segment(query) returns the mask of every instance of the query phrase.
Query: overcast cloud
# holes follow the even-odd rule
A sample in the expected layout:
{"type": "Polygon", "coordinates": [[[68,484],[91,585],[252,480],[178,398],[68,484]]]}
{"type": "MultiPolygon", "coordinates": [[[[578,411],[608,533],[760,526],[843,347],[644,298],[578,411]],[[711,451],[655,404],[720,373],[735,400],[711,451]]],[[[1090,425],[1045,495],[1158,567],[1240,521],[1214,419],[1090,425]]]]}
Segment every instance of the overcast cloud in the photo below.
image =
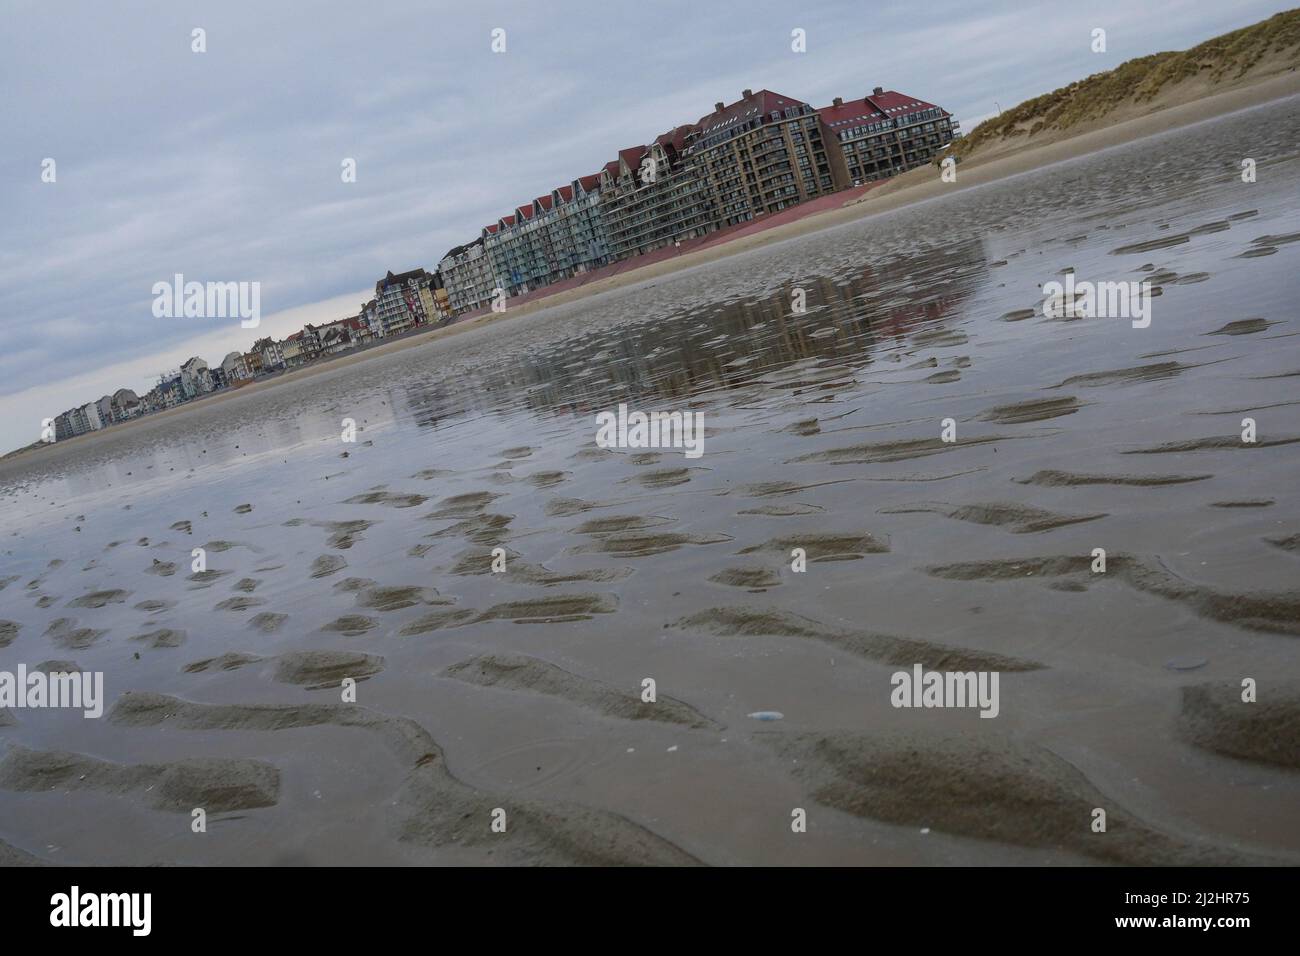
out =
{"type": "Polygon", "coordinates": [[[1136,56],[1187,46],[1287,8],[1261,0],[1061,3],[901,3],[663,0],[584,2],[247,2],[5,2],[0,51],[0,305],[0,452],[38,439],[41,419],[125,385],[144,393],[162,370],[198,353],[211,363],[263,333],[283,336],[303,324],[350,315],[386,270],[433,269],[442,255],[521,203],[602,166],[622,147],[639,144],[750,89],[767,87],[823,106],[835,96],[858,97],[879,85],[937,103],[955,113],[967,130],[994,111],[1136,56]],[[241,330],[237,319],[155,319],[150,287],[179,272],[188,279],[261,282],[262,329],[241,330]],[[791,53],[790,34],[796,26],[807,31],[807,53],[791,53]],[[339,166],[346,156],[357,161],[357,182],[343,184],[339,166]],[[1105,27],[1109,52],[1091,53],[1090,32],[1105,27]],[[507,53],[490,52],[490,31],[507,30],[507,53]],[[191,29],[206,29],[207,53],[191,53],[191,29]],[[57,162],[57,183],[41,183],[41,162],[57,162]]]}

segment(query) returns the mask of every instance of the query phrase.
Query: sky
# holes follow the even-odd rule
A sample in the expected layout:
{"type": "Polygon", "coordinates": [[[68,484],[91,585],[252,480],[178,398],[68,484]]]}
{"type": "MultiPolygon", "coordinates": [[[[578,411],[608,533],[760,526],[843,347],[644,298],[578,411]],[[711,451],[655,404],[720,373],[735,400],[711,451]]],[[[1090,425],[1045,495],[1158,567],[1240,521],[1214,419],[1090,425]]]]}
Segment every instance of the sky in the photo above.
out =
{"type": "Polygon", "coordinates": [[[602,167],[620,148],[637,145],[739,98],[742,90],[768,88],[820,106],[883,86],[948,108],[968,131],[995,111],[1148,52],[1184,48],[1288,8],[1261,0],[1138,0],[866,3],[843,0],[603,0],[477,0],[465,2],[212,0],[0,1],[0,453],[39,439],[41,420],[125,386],[145,393],[163,372],[198,354],[212,364],[264,334],[281,337],[303,326],[354,314],[388,270],[435,269],[443,255],[522,203],[602,167]],[[260,282],[262,326],[244,330],[236,318],[156,318],[152,287],[178,273],[190,281],[260,282]],[[1092,52],[1092,30],[1106,29],[1107,51],[1092,52]],[[804,30],[806,53],[791,50],[795,29],[804,30]],[[340,175],[346,159],[356,161],[355,183],[340,175]],[[193,51],[195,28],[205,31],[206,52],[193,51]],[[496,29],[504,30],[505,52],[491,49],[496,29]],[[42,180],[51,158],[55,181],[42,180]]]}

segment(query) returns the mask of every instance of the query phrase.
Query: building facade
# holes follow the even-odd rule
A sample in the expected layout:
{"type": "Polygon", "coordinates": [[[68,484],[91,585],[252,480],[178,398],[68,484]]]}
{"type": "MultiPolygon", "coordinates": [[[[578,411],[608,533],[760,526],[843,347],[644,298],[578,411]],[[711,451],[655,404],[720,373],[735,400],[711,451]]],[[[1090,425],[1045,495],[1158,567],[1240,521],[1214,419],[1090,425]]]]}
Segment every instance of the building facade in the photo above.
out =
{"type": "Polygon", "coordinates": [[[114,392],[111,400],[113,411],[113,420],[119,422],[135,417],[143,411],[142,401],[132,389],[122,388],[114,392]]]}
{"type": "Polygon", "coordinates": [[[262,367],[264,371],[269,371],[283,368],[285,364],[282,345],[269,337],[264,337],[254,342],[253,351],[258,352],[262,358],[262,367]]]}
{"type": "Polygon", "coordinates": [[[375,289],[375,312],[384,337],[403,333],[429,322],[437,312],[430,286],[431,277],[422,267],[414,270],[396,275],[389,271],[384,279],[377,281],[375,289]]]}
{"type": "Polygon", "coordinates": [[[232,351],[226,355],[221,364],[222,371],[228,385],[250,378],[250,373],[245,363],[243,354],[237,351],[232,351]]]}
{"type": "Polygon", "coordinates": [[[687,152],[707,186],[712,202],[712,225],[715,229],[740,224],[846,187],[850,182],[842,151],[818,114],[808,103],[767,90],[744,90],[741,99],[730,105],[716,103],[714,111],[698,121],[699,132],[687,152]]]}
{"type": "Polygon", "coordinates": [[[492,291],[496,285],[490,257],[484,248],[484,235],[482,234],[471,243],[454,247],[448,251],[439,264],[438,270],[444,281],[452,313],[456,314],[485,307],[491,303],[492,291]]]}
{"type": "Polygon", "coordinates": [[[184,399],[188,400],[213,390],[213,384],[207,363],[200,357],[195,356],[186,361],[180,368],[180,384],[184,399]]]}
{"type": "Polygon", "coordinates": [[[850,179],[856,183],[889,177],[926,164],[959,133],[960,125],[947,111],[934,105],[897,92],[876,87],[871,95],[846,103],[839,97],[818,112],[839,143],[850,179]]]}
{"type": "Polygon", "coordinates": [[[684,125],[661,135],[652,144],[621,150],[617,160],[606,165],[601,174],[602,191],[605,196],[605,218],[610,238],[612,258],[618,260],[645,253],[711,232],[713,218],[710,193],[694,162],[688,161],[687,148],[700,131],[693,125],[684,125]]]}

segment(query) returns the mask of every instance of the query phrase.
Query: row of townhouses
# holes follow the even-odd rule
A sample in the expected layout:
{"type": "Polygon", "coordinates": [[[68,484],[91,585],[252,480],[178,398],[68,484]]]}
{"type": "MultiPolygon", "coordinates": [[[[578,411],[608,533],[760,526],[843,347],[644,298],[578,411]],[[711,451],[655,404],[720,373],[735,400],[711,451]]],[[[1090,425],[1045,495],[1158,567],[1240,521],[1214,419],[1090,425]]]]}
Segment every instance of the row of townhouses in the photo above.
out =
{"type": "Polygon", "coordinates": [[[153,412],[167,409],[218,390],[238,387],[260,376],[281,372],[385,338],[398,336],[426,325],[448,322],[453,313],[440,277],[421,268],[399,274],[390,271],[376,283],[374,297],[361,305],[357,314],[321,325],[308,324],[279,342],[267,336],[257,340],[247,352],[232,351],[217,365],[210,366],[203,358],[194,355],[179,368],[161,373],[156,385],[143,396],[124,388],[91,403],[64,412],[53,420],[53,439],[62,440],[153,412]]]}
{"type": "Polygon", "coordinates": [[[598,172],[580,177],[526,203],[482,229],[473,242],[451,248],[440,261],[438,271],[452,315],[487,307],[496,298],[517,296],[609,264],[753,221],[814,198],[925,165],[958,134],[959,125],[946,110],[902,93],[876,88],[868,96],[819,108],[770,90],[745,90],[734,104],[716,103],[712,112],[692,123],[675,127],[649,143],[623,149],[598,172]]]}

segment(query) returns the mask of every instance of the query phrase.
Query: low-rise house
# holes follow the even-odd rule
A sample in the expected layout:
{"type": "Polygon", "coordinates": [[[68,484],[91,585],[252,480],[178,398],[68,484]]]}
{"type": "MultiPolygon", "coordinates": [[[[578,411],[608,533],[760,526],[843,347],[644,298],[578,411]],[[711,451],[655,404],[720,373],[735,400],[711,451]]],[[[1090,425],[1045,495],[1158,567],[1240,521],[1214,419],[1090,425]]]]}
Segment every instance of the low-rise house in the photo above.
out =
{"type": "Polygon", "coordinates": [[[369,342],[375,337],[369,324],[363,316],[358,315],[344,320],[354,347],[369,342]]]}
{"type": "Polygon", "coordinates": [[[304,330],[304,338],[310,335],[315,343],[318,354],[329,355],[348,350],[365,341],[369,341],[373,336],[371,327],[359,316],[339,320],[319,326],[307,325],[304,330]]]}

